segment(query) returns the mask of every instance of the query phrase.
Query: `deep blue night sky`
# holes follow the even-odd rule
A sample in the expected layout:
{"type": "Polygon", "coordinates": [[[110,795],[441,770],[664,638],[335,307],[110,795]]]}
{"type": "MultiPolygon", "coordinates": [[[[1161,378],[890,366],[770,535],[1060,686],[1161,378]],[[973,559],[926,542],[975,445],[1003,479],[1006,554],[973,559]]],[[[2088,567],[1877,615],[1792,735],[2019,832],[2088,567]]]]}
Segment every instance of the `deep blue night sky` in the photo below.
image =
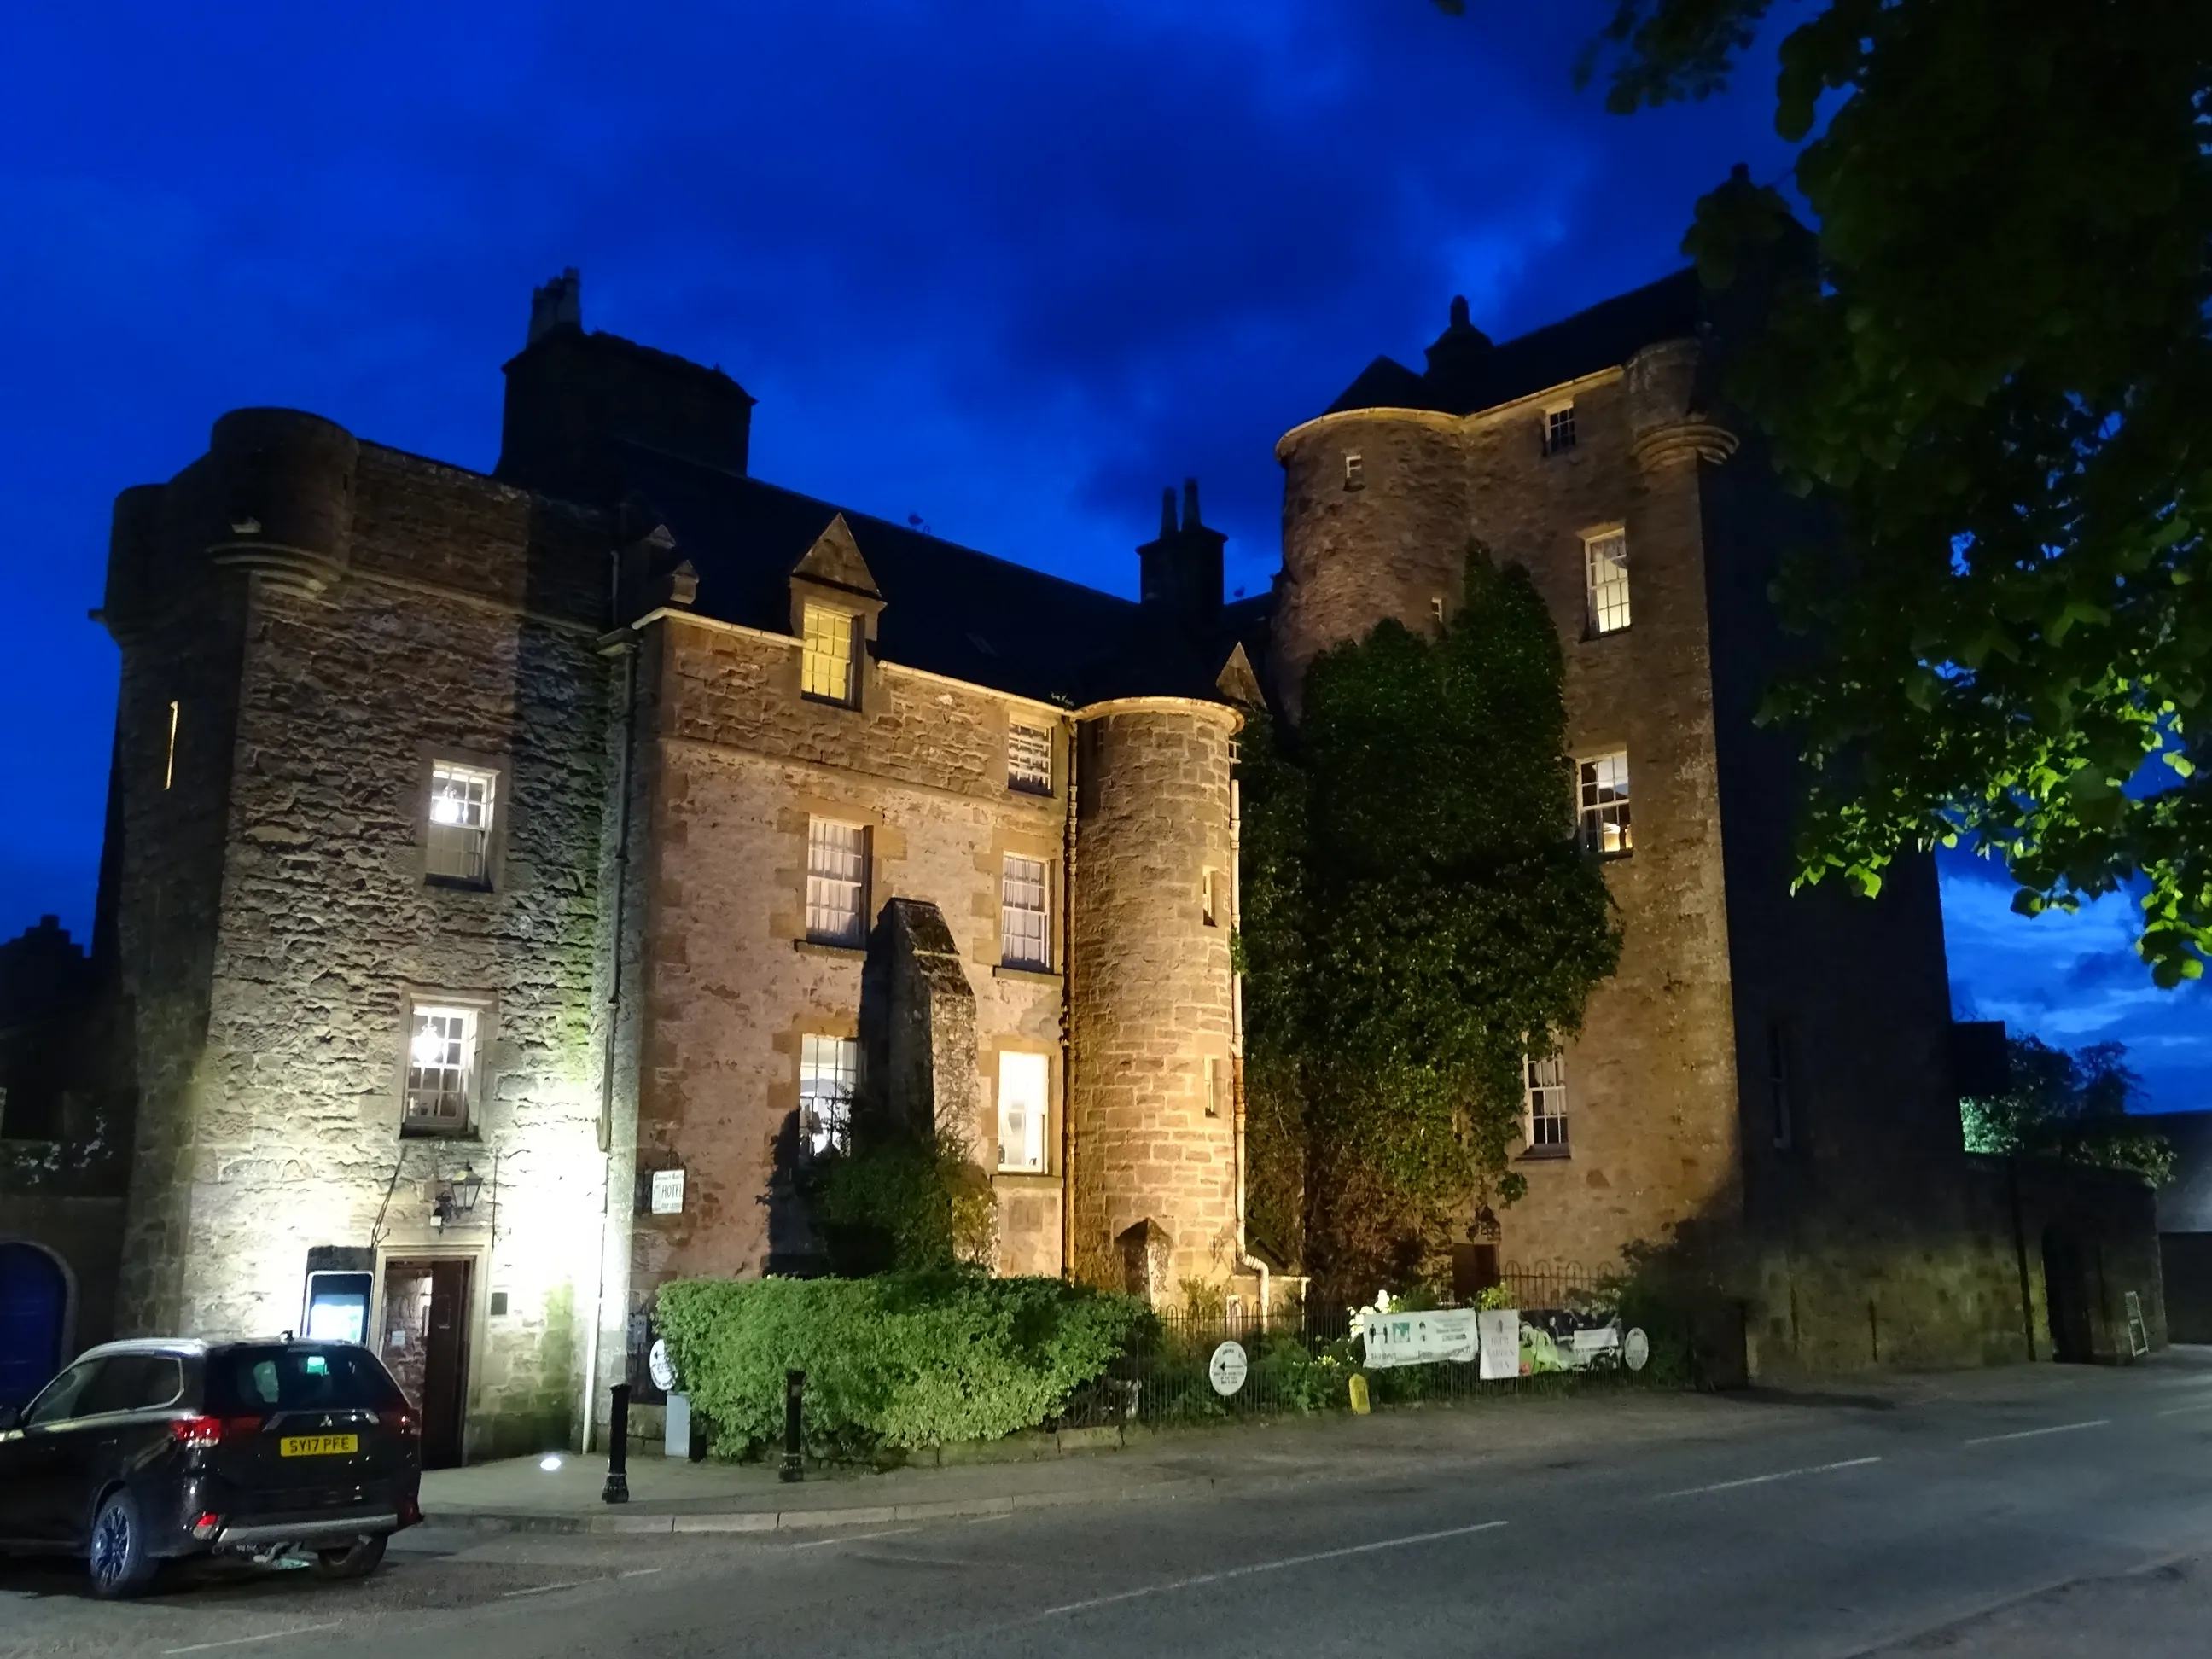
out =
{"type": "MultiPolygon", "coordinates": [[[[1000,4],[419,5],[357,9],[264,4],[45,7],[17,16],[0,79],[0,498],[9,505],[10,649],[0,657],[0,759],[19,808],[0,818],[0,934],[53,910],[82,931],[92,907],[116,657],[96,624],[112,497],[187,464],[222,410],[257,403],[313,409],[374,440],[486,470],[497,453],[501,362],[521,344],[530,288],[568,264],[581,267],[586,323],[726,368],[757,397],[753,458],[760,475],[1097,585],[1133,592],[1133,546],[1154,530],[1160,485],[1198,473],[1209,520],[1230,532],[1231,586],[1261,586],[1278,559],[1278,434],[1319,410],[1379,350],[1416,362],[1456,291],[1500,338],[1669,270],[1693,199],[1742,159],[1765,180],[1784,168],[1763,66],[1725,100],[1620,120],[1570,84],[1576,47],[1610,6],[1478,2],[1457,21],[1421,0],[1282,0],[1267,6],[1000,4]]],[[[2032,923],[2006,915],[2007,886],[1961,863],[1946,885],[1952,969],[1960,1006],[2063,1042],[2124,1038],[2161,1107],[2212,1106],[2212,997],[2151,988],[2118,904],[2032,923]]]]}

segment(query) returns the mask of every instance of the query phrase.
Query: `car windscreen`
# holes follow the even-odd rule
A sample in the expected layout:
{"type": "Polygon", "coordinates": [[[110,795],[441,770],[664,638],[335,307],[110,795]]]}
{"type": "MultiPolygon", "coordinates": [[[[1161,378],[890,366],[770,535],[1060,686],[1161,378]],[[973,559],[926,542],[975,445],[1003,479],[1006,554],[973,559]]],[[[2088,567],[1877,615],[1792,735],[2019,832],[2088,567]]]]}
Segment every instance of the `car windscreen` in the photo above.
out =
{"type": "Polygon", "coordinates": [[[406,1403],[396,1386],[372,1354],[363,1348],[344,1345],[315,1346],[293,1344],[236,1347],[210,1353],[207,1364],[207,1409],[216,1413],[352,1408],[397,1409],[406,1403]]]}

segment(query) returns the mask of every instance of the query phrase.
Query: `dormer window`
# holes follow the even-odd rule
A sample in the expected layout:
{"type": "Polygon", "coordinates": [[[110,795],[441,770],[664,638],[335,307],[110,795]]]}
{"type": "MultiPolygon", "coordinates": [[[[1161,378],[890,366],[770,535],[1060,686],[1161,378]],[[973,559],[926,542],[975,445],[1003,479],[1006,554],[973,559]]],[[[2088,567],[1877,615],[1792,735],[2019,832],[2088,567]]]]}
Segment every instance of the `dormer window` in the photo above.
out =
{"type": "Polygon", "coordinates": [[[809,602],[803,606],[802,691],[809,698],[849,706],[854,702],[854,638],[858,617],[850,612],[809,602]]]}
{"type": "Polygon", "coordinates": [[[1360,452],[1346,452],[1344,458],[1344,486],[1348,491],[1364,488],[1364,459],[1360,452]]]}
{"type": "Polygon", "coordinates": [[[1050,795],[1053,787],[1053,743],[1049,730],[1018,722],[1009,722],[1007,755],[1008,788],[1017,792],[1050,795]]]}
{"type": "Polygon", "coordinates": [[[1542,453],[1547,456],[1557,455],[1575,447],[1577,440],[1575,408],[1571,403],[1545,410],[1542,434],[1542,453]]]}

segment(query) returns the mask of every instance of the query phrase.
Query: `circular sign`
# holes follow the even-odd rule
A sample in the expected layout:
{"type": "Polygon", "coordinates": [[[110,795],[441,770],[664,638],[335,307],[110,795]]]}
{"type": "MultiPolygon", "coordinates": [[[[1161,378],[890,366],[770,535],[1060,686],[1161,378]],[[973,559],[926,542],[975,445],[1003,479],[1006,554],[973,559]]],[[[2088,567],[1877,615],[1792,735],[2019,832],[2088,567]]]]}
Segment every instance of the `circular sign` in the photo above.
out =
{"type": "Polygon", "coordinates": [[[1218,1346],[1212,1356],[1208,1370],[1209,1379],[1215,1392],[1224,1398],[1236,1395],[1244,1384],[1248,1372],[1248,1357],[1243,1346],[1235,1340],[1225,1340],[1218,1346]]]}
{"type": "Polygon", "coordinates": [[[1627,1333],[1623,1344],[1623,1359],[1631,1371],[1640,1371],[1648,1362],[1650,1356],[1650,1346],[1648,1338],[1643,1328],[1636,1328],[1627,1333]]]}
{"type": "Polygon", "coordinates": [[[677,1384],[677,1373],[672,1357],[669,1354],[665,1340],[655,1340],[648,1351],[647,1361],[648,1373],[654,1386],[665,1393],[674,1390],[677,1384]]]}

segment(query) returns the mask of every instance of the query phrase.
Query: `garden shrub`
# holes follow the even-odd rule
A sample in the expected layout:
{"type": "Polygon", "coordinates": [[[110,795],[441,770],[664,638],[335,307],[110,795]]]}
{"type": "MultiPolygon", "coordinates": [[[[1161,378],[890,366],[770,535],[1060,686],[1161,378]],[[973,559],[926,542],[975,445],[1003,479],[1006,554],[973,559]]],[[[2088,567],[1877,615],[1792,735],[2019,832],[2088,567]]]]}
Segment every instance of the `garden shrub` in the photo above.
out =
{"type": "Polygon", "coordinates": [[[694,1408],[711,1421],[717,1455],[740,1458],[781,1440],[785,1370],[804,1370],[807,1449],[817,1456],[861,1460],[879,1452],[995,1437],[1037,1426],[1058,1412],[1073,1390],[1097,1378],[1152,1316],[1142,1301],[1048,1278],[989,1278],[969,1272],[893,1273],[860,1279],[680,1279],[660,1287],[657,1319],[694,1408]]]}

